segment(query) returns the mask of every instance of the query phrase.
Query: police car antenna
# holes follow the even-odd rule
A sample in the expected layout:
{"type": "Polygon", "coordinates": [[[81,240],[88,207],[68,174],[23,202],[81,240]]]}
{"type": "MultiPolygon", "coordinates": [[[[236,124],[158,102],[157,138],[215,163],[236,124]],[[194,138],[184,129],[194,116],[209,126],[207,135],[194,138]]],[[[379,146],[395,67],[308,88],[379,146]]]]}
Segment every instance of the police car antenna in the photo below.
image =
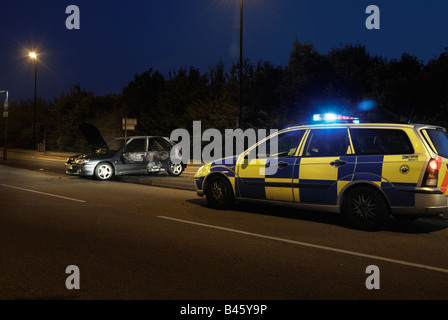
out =
{"type": "Polygon", "coordinates": [[[413,108],[408,121],[408,124],[411,124],[412,123],[412,119],[414,115],[415,109],[415,107],[413,108]]]}

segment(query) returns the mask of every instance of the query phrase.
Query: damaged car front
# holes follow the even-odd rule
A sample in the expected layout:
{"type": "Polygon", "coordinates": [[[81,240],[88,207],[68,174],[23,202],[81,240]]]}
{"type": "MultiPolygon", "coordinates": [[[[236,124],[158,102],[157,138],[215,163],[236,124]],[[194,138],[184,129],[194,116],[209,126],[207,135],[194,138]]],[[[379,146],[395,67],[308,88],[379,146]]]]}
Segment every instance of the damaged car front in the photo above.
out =
{"type": "Polygon", "coordinates": [[[89,146],[90,150],[89,152],[72,156],[68,158],[65,164],[66,174],[90,177],[94,176],[101,180],[109,180],[114,174],[114,169],[113,162],[117,160],[119,152],[125,144],[125,139],[116,139],[111,143],[106,143],[103,137],[97,128],[87,123],[84,123],[79,126],[80,131],[84,136],[89,146]]]}

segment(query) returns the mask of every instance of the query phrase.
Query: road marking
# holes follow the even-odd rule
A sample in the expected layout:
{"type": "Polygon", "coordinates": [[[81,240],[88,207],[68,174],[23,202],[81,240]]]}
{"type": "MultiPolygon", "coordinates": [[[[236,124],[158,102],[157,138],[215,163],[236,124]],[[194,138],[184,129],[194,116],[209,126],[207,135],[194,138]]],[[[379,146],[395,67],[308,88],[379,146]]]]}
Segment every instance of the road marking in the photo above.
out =
{"type": "Polygon", "coordinates": [[[87,202],[87,201],[71,198],[57,195],[43,192],[23,188],[9,185],[4,184],[0,184],[2,186],[19,190],[35,193],[53,197],[59,198],[76,202],[80,202],[83,203],[87,202]]]}
{"type": "Polygon", "coordinates": [[[160,218],[184,223],[231,232],[272,240],[279,241],[302,246],[307,247],[319,249],[339,253],[366,258],[384,261],[397,264],[440,272],[444,273],[448,273],[448,269],[441,268],[410,262],[394,259],[373,255],[361,253],[353,251],[341,249],[325,246],[308,243],[270,236],[254,233],[233,229],[211,225],[189,221],[185,220],[162,216],[157,216],[160,218]]]}

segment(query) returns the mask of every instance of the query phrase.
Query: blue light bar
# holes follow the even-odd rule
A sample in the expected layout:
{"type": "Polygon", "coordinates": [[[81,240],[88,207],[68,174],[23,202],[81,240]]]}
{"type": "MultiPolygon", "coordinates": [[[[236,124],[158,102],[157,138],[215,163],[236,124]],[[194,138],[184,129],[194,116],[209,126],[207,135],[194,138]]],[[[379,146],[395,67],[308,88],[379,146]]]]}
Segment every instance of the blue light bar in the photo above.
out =
{"type": "Polygon", "coordinates": [[[333,113],[327,113],[325,114],[324,115],[324,121],[334,121],[338,120],[338,115],[333,113]]]}
{"type": "Polygon", "coordinates": [[[355,117],[339,115],[334,113],[327,113],[323,114],[314,114],[313,117],[313,121],[333,122],[343,122],[360,123],[360,122],[359,118],[355,117]]]}

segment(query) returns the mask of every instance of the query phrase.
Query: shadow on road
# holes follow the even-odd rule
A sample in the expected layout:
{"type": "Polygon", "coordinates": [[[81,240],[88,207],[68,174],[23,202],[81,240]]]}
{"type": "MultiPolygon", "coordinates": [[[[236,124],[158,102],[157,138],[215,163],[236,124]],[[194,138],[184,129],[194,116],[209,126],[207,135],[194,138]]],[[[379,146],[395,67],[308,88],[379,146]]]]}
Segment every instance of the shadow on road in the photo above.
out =
{"type": "MultiPolygon", "coordinates": [[[[307,210],[301,210],[294,206],[286,204],[274,204],[267,202],[241,201],[235,205],[232,211],[249,213],[261,215],[275,216],[283,218],[307,221],[335,225],[350,229],[345,223],[340,214],[307,210]]],[[[408,222],[406,221],[400,221],[391,217],[388,224],[380,231],[385,232],[392,232],[410,234],[425,234],[442,230],[448,228],[448,220],[439,217],[429,218],[423,218],[408,222]]],[[[206,200],[202,197],[197,199],[189,199],[188,202],[203,207],[208,207],[206,200]]],[[[213,212],[218,213],[223,211],[210,208],[213,212]]]]}

